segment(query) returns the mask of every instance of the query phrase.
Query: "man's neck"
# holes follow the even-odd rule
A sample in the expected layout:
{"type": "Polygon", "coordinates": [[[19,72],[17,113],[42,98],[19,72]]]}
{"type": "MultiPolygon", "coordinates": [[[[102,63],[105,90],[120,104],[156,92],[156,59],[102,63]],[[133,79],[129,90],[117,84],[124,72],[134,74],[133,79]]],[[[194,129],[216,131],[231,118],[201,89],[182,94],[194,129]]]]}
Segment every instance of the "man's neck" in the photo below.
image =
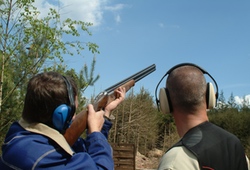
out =
{"type": "Polygon", "coordinates": [[[208,118],[206,112],[205,113],[195,114],[176,113],[173,114],[175,121],[178,133],[180,137],[183,137],[187,131],[188,131],[192,128],[206,121],[208,121],[208,118]]]}

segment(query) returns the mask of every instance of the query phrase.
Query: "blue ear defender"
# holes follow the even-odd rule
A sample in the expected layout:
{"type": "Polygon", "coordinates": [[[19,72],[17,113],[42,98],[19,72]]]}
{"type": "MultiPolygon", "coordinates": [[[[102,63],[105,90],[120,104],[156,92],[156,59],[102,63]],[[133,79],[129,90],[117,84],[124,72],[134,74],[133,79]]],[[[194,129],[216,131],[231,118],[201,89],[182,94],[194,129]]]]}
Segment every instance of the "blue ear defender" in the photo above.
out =
{"type": "Polygon", "coordinates": [[[59,106],[54,110],[53,117],[53,123],[56,129],[60,131],[61,131],[64,129],[65,121],[66,123],[68,118],[69,112],[71,110],[70,107],[65,104],[63,104],[59,106]]]}
{"type": "Polygon", "coordinates": [[[62,76],[66,85],[69,99],[70,105],[64,104],[59,105],[54,111],[53,113],[52,120],[54,126],[59,132],[64,133],[64,132],[70,125],[72,121],[72,117],[74,116],[75,110],[75,104],[73,91],[72,86],[68,79],[66,77],[62,76]]]}

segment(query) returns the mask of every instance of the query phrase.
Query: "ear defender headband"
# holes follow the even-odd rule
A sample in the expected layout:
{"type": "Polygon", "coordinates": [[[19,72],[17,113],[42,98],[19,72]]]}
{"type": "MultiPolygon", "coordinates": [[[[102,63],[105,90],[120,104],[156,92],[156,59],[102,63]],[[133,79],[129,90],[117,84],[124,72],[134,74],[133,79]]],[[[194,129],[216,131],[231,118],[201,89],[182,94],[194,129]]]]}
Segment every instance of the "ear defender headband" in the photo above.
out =
{"type": "Polygon", "coordinates": [[[62,104],[60,105],[54,110],[52,119],[54,127],[59,131],[59,132],[64,133],[65,130],[70,126],[72,119],[73,116],[75,112],[75,104],[73,90],[72,86],[68,79],[66,77],[62,76],[63,79],[66,85],[67,90],[69,99],[70,105],[62,104]]]}
{"type": "Polygon", "coordinates": [[[172,112],[172,108],[171,101],[169,95],[168,89],[166,88],[160,88],[159,95],[159,100],[157,97],[157,90],[159,85],[166,76],[170,74],[173,70],[179,67],[186,66],[192,66],[197,68],[202,71],[203,74],[207,74],[213,81],[216,87],[216,93],[214,92],[214,88],[212,83],[208,82],[207,84],[206,99],[207,105],[207,109],[211,109],[215,107],[217,103],[218,95],[218,86],[214,78],[205,70],[197,65],[190,63],[181,63],[183,64],[179,64],[173,67],[169,70],[166,73],[160,80],[156,87],[155,91],[156,101],[157,106],[159,111],[161,110],[163,113],[167,114],[172,112]]]}

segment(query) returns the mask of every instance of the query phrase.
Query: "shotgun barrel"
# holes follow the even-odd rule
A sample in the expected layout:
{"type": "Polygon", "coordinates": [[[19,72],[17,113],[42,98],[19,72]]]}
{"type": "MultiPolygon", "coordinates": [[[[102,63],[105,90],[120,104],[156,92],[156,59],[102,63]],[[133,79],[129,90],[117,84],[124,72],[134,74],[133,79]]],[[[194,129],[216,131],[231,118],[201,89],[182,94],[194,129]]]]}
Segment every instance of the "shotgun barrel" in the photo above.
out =
{"type": "Polygon", "coordinates": [[[140,80],[145,77],[151,73],[156,70],[156,66],[157,65],[153,64],[140,71],[117,83],[106,89],[100,93],[95,97],[94,102],[93,104],[96,111],[103,109],[103,106],[106,106],[110,99],[112,100],[116,97],[115,96],[111,94],[113,94],[115,89],[119,88],[117,87],[122,87],[122,86],[126,88],[126,92],[127,91],[133,86],[134,86],[135,82],[139,81],[140,80]]]}
{"type": "Polygon", "coordinates": [[[156,70],[156,68],[155,64],[153,64],[144,69],[140,71],[125,79],[119,82],[104,90],[104,92],[106,92],[108,94],[112,92],[123,84],[127,83],[128,81],[133,80],[136,82],[140,80],[145,77],[151,73],[156,70]]]}

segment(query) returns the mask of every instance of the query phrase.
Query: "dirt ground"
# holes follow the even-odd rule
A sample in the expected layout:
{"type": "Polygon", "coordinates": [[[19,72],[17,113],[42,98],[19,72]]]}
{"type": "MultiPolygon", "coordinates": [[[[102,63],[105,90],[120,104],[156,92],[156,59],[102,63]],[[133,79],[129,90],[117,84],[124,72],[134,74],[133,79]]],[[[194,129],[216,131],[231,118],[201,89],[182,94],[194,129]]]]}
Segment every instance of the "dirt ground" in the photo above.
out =
{"type": "Polygon", "coordinates": [[[150,170],[157,169],[157,167],[161,157],[162,157],[163,153],[162,151],[156,149],[151,151],[146,155],[147,156],[141,154],[138,152],[137,151],[136,160],[136,169],[139,170],[150,170]]]}

